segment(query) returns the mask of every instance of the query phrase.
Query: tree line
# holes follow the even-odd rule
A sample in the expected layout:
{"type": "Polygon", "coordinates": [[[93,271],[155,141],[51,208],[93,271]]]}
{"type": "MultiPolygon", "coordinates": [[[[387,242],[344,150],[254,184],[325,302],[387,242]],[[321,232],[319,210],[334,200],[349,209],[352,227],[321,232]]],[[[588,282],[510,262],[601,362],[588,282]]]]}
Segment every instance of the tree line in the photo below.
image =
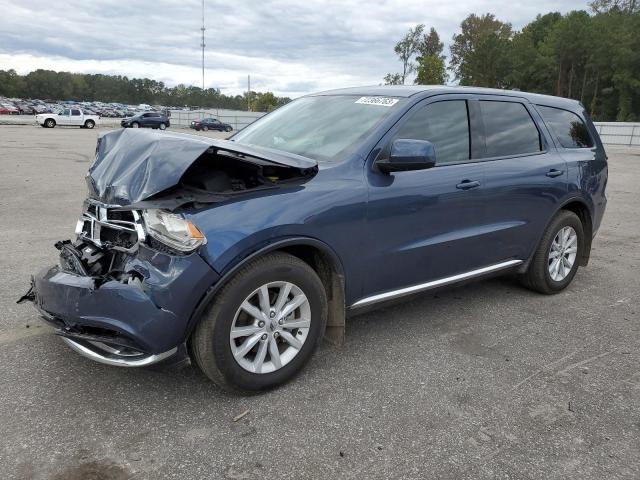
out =
{"type": "Polygon", "coordinates": [[[290,101],[288,97],[278,97],[270,92],[246,92],[242,95],[229,96],[222,93],[217,88],[202,89],[198,87],[181,84],[169,88],[163,82],[145,78],[130,78],[118,75],[86,74],[53,71],[39,69],[24,75],[17,74],[15,70],[0,70],[0,96],[49,100],[67,100],[113,102],[136,105],[141,103],[174,107],[220,108],[241,110],[270,111],[290,101]]]}
{"type": "Polygon", "coordinates": [[[385,84],[405,84],[410,74],[415,73],[414,84],[443,84],[448,80],[450,72],[452,80],[462,85],[512,89],[567,97],[581,101],[594,119],[602,121],[640,121],[640,0],[597,0],[589,4],[590,11],[573,11],[564,15],[555,12],[539,15],[520,31],[514,31],[510,23],[501,21],[492,14],[477,15],[471,14],[462,21],[459,32],[454,35],[450,47],[449,66],[445,65],[442,43],[436,30],[432,28],[427,33],[423,24],[410,29],[394,48],[402,65],[402,73],[389,73],[384,77],[385,84]]]}

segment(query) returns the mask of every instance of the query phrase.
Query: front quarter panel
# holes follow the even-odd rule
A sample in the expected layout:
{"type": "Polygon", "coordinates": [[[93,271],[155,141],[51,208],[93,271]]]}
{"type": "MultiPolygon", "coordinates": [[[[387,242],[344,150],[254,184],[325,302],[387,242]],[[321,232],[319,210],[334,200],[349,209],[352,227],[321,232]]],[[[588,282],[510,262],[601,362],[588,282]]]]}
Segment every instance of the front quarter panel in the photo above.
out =
{"type": "Polygon", "coordinates": [[[201,249],[201,255],[219,274],[224,274],[252,253],[274,243],[290,237],[306,237],[318,240],[328,245],[337,255],[345,272],[348,299],[359,295],[362,266],[359,260],[361,251],[364,244],[363,227],[366,202],[366,191],[362,177],[362,160],[356,158],[338,165],[320,170],[315,177],[303,185],[283,187],[258,194],[254,193],[230,202],[187,212],[188,216],[206,236],[207,244],[201,249]]]}

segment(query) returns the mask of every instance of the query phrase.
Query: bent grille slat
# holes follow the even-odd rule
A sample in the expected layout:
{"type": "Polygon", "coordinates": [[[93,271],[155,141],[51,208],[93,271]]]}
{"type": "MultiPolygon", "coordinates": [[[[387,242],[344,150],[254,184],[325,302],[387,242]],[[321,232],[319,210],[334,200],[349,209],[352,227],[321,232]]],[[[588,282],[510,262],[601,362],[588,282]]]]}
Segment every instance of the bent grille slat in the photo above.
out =
{"type": "Polygon", "coordinates": [[[78,236],[100,247],[107,245],[117,250],[130,251],[137,247],[138,243],[144,240],[144,231],[142,227],[140,214],[134,210],[119,210],[96,203],[87,203],[80,219],[82,223],[77,232],[78,236]]]}

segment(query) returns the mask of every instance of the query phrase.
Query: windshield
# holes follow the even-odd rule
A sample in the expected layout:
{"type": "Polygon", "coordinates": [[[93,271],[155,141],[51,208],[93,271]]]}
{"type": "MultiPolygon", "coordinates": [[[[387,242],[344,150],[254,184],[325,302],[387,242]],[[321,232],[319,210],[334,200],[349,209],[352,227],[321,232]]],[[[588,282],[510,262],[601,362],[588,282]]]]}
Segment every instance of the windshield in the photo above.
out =
{"type": "Polygon", "coordinates": [[[401,99],[386,97],[365,97],[356,95],[315,96],[304,97],[288,104],[250,125],[234,136],[232,140],[242,144],[266,147],[288,152],[327,162],[337,161],[360,144],[377,125],[403,102],[401,99]]]}

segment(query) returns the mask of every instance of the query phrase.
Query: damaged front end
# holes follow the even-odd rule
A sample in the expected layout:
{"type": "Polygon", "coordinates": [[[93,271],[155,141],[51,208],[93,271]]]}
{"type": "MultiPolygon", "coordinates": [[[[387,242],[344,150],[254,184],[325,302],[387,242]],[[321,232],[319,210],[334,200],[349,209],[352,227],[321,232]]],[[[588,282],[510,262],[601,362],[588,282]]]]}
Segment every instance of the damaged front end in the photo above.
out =
{"type": "MultiPolygon", "coordinates": [[[[23,300],[32,300],[45,320],[56,328],[56,333],[62,336],[67,344],[79,353],[99,362],[119,366],[145,366],[186,353],[182,347],[192,312],[208,288],[217,281],[218,275],[197,253],[183,254],[159,251],[142,240],[149,237],[144,232],[136,233],[136,228],[125,230],[108,226],[108,222],[93,220],[93,239],[83,229],[74,241],[62,241],[54,244],[60,251],[59,264],[45,269],[33,276],[31,291],[23,300]]],[[[82,219],[85,225],[89,223],[84,213],[82,219]]]]}
{"type": "Polygon", "coordinates": [[[60,251],[59,264],[43,270],[32,277],[31,290],[18,301],[32,300],[45,320],[53,326],[71,348],[89,358],[106,364],[122,366],[146,366],[186,352],[184,346],[189,333],[193,313],[209,288],[217,282],[219,276],[197,251],[206,241],[206,236],[184,214],[190,209],[232,200],[238,196],[279,188],[296,186],[312,177],[318,169],[309,159],[289,158],[284,154],[265,152],[227,142],[184,135],[127,130],[103,134],[98,143],[95,161],[88,172],[89,197],[85,202],[75,230],[76,239],[57,242],[55,246],[60,251]]]}

